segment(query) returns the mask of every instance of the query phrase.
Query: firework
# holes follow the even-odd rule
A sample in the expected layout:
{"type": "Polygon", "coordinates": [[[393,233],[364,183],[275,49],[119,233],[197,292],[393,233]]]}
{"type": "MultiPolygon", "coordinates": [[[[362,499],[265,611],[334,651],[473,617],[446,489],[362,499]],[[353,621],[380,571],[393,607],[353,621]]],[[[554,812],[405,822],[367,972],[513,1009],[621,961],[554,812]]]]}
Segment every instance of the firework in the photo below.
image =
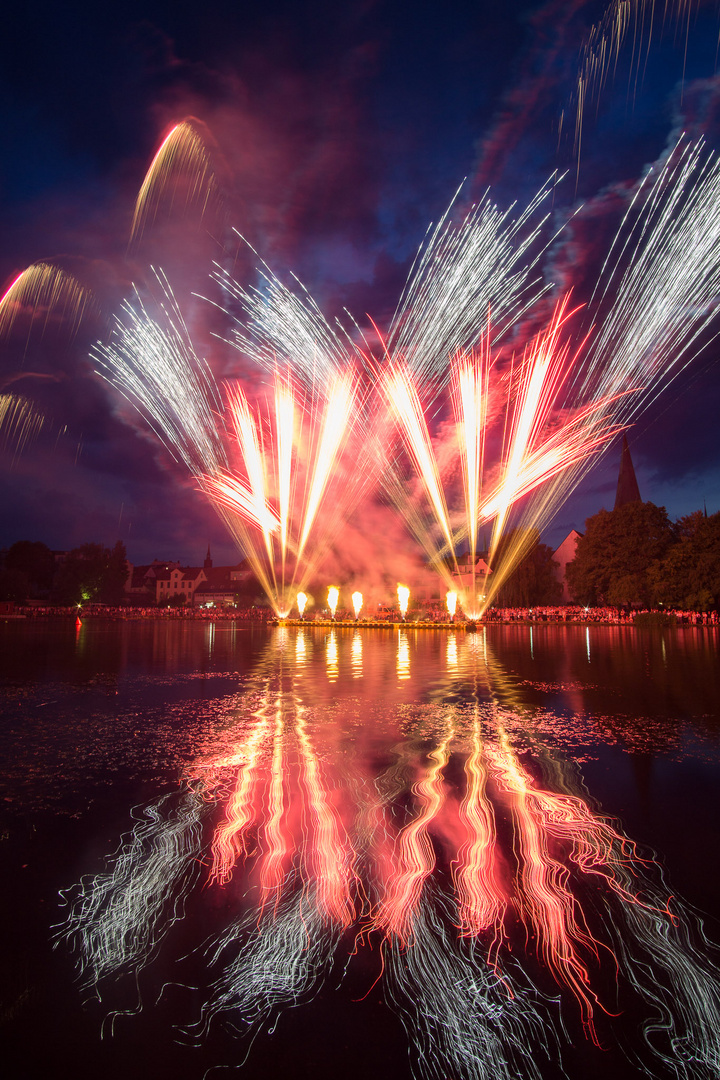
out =
{"type": "Polygon", "coordinates": [[[588,105],[599,98],[611,75],[615,73],[626,38],[631,37],[631,53],[627,92],[634,98],[641,78],[641,71],[648,58],[655,37],[674,21],[679,24],[684,20],[684,43],[686,56],[692,16],[700,5],[699,0],[665,0],[661,16],[653,0],[611,0],[601,17],[591,28],[581,51],[580,65],[573,97],[575,120],[573,150],[577,160],[577,171],[579,175],[585,112],[588,105]]]}
{"type": "Polygon", "coordinates": [[[44,424],[44,416],[26,399],[18,395],[10,394],[0,394],[0,448],[13,454],[19,454],[38,436],[44,424]]]}
{"type": "MultiPolygon", "coordinates": [[[[560,424],[562,396],[576,361],[560,334],[569,317],[567,298],[558,304],[548,329],[536,337],[506,377],[507,397],[501,408],[488,404],[492,360],[486,349],[470,354],[460,354],[452,364],[456,429],[455,453],[461,460],[463,516],[448,507],[439,464],[418,392],[405,368],[393,368],[382,384],[394,419],[431,511],[431,521],[423,514],[416,497],[390,461],[384,479],[386,489],[450,592],[460,576],[456,552],[460,543],[467,542],[470,555],[470,579],[460,598],[464,609],[472,618],[479,616],[504,577],[496,573],[491,586],[487,581],[487,566],[480,582],[476,582],[478,531],[483,522],[494,522],[488,562],[492,563],[511,508],[532,491],[574,469],[578,463],[597,454],[620,429],[608,416],[608,401],[601,396],[589,406],[565,413],[560,424]],[[501,425],[500,460],[490,467],[494,482],[485,480],[485,444],[501,425]],[[478,605],[478,584],[483,599],[478,605]]],[[[506,553],[504,574],[519,561],[522,552],[506,553]]],[[[562,501],[562,483],[555,483],[555,499],[562,501]]]]}
{"type": "Polygon", "coordinates": [[[154,318],[136,290],[133,303],[126,303],[108,344],[98,344],[93,353],[101,376],[111,382],[136,406],[175,460],[181,460],[194,476],[227,474],[227,459],[223,442],[223,428],[218,429],[218,416],[222,415],[223,407],[218,388],[207,364],[196,354],[185,322],[166,277],[159,271],[155,280],[158,287],[157,314],[154,318]]]}
{"type": "Polygon", "coordinates": [[[545,290],[529,277],[543,249],[539,241],[546,218],[532,224],[534,216],[551,191],[549,184],[513,219],[514,208],[502,213],[489,199],[471,208],[458,225],[451,219],[452,203],[436,227],[430,227],[415,260],[389,329],[385,348],[388,356],[403,357],[418,384],[438,388],[446,384],[448,376],[447,359],[476,341],[491,309],[493,316],[493,332],[499,335],[507,331],[545,290]]]}
{"type": "Polygon", "coordinates": [[[130,232],[130,247],[136,246],[148,226],[154,224],[162,208],[166,206],[175,210],[184,203],[185,209],[195,209],[203,220],[211,209],[216,209],[221,201],[220,188],[208,146],[208,136],[199,121],[189,117],[172,128],[158,149],[141,186],[136,200],[130,232]]]}
{"type": "Polygon", "coordinates": [[[75,334],[85,314],[95,309],[95,301],[92,293],[65,270],[51,263],[39,262],[30,266],[15,279],[0,299],[0,335],[5,336],[11,333],[16,322],[28,317],[39,325],[43,334],[51,320],[61,320],[71,335],[75,334]]]}
{"type": "Polygon", "coordinates": [[[515,354],[498,343],[543,291],[529,279],[538,254],[541,224],[531,224],[549,189],[545,188],[515,220],[485,201],[454,225],[449,209],[419,251],[378,359],[341,327],[331,327],[300,282],[293,293],[262,263],[260,286],[246,289],[218,267],[215,277],[224,290],[232,323],[227,342],[271,376],[252,405],[242,387],[229,385],[222,396],[195,350],[166,280],[160,275],[159,319],[151,319],[139,296],[127,307],[110,344],[95,350],[103,373],[134,401],[175,456],[182,460],[223,517],[278,615],[286,616],[335,543],[362,495],[368,493],[378,473],[384,493],[399,511],[448,591],[454,591],[466,615],[477,619],[598,454],[689,361],[710,325],[720,284],[720,163],[701,148],[681,141],[661,169],[641,183],[605,263],[582,330],[566,296],[559,301],[546,328],[515,354]],[[432,417],[452,406],[455,427],[432,431],[432,417]],[[486,525],[492,530],[486,561],[479,558],[479,528],[486,525]],[[467,569],[461,572],[457,554],[465,549],[467,569]]]}

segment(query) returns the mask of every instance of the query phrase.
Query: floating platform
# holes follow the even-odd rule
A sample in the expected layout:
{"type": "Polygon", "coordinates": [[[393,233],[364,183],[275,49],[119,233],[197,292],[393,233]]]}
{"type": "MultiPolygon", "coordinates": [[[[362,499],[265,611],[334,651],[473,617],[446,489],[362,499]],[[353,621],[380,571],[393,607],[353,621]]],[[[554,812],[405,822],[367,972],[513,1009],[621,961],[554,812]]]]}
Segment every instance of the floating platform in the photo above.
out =
{"type": "Polygon", "coordinates": [[[474,631],[483,622],[461,621],[454,622],[444,621],[416,620],[408,621],[395,620],[349,619],[310,619],[290,618],[282,619],[278,618],[274,623],[279,626],[286,626],[315,628],[370,629],[392,630],[407,629],[436,629],[460,631],[474,631]]]}

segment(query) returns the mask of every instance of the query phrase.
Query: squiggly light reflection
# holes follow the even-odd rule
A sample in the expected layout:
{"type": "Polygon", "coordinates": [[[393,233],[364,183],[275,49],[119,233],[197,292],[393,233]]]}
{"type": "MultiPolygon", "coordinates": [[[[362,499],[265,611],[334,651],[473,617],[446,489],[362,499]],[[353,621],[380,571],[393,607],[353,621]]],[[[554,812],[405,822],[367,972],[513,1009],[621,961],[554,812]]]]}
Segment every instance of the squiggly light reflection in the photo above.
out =
{"type": "MultiPolygon", "coordinates": [[[[571,791],[571,775],[549,750],[528,760],[532,720],[514,709],[475,701],[443,705],[424,720],[422,710],[396,751],[395,763],[372,766],[360,755],[350,766],[326,711],[303,703],[294,680],[279,673],[255,681],[222,748],[189,770],[189,789],[150,808],[122,844],[106,872],[84,879],[73,893],[62,936],[78,951],[80,976],[99,993],[108,978],[127,973],[138,981],[184,913],[190,892],[204,879],[221,925],[204,952],[209,975],[199,1022],[187,1030],[201,1039],[215,1020],[225,1016],[250,1036],[270,1026],[280,1009],[308,1000],[339,961],[346,967],[366,946],[379,942],[385,999],[399,1011],[414,1046],[418,1077],[534,1078],[581,1021],[589,1038],[604,1044],[615,1036],[616,998],[605,998],[616,983],[621,1009],[643,1010],[645,1043],[628,1051],[650,1076],[659,1067],[684,1080],[711,1080],[720,1063],[720,1042],[714,1021],[720,1007],[718,976],[701,950],[691,919],[652,877],[630,840],[571,791]]],[[[462,655],[448,676],[457,684],[470,670],[507,696],[503,673],[485,640],[479,650],[463,638],[462,655]]],[[[278,641],[277,664],[289,651],[278,641]]]]}

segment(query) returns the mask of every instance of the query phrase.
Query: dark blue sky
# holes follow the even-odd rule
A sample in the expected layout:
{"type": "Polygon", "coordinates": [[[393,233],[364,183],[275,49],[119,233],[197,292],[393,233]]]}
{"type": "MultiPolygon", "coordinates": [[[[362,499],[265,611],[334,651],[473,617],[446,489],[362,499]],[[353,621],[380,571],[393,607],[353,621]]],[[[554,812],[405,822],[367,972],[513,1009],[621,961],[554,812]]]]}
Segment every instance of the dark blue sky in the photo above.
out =
{"type": "MultiPolygon", "coordinates": [[[[190,293],[202,289],[219,247],[180,220],[163,220],[143,250],[126,253],[135,195],[160,140],[173,123],[193,114],[212,132],[222,170],[228,222],[244,232],[278,271],[295,270],[329,316],[346,306],[361,318],[368,312],[382,325],[394,309],[413,251],[465,176],[468,192],[479,196],[488,184],[499,205],[527,201],[554,168],[572,172],[556,193],[553,210],[558,226],[581,201],[591,227],[565,234],[548,258],[546,274],[562,262],[567,272],[569,241],[580,287],[611,235],[615,223],[600,211],[607,189],[630,187],[682,129],[718,145],[720,82],[715,73],[719,24],[712,5],[700,5],[687,26],[669,23],[634,66],[629,43],[621,51],[616,74],[587,110],[577,189],[571,144],[557,135],[562,114],[566,133],[573,125],[572,95],[583,41],[605,6],[558,0],[538,4],[331,2],[218,3],[190,6],[149,1],[142,4],[29,3],[6,13],[0,47],[0,101],[4,146],[0,176],[0,277],[6,286],[30,262],[49,257],[73,271],[96,294],[99,312],[72,339],[60,322],[0,340],[0,390],[13,390],[35,401],[47,416],[47,431],[20,458],[0,457],[1,547],[26,538],[64,549],[88,540],[109,544],[123,538],[134,563],[162,556],[197,563],[210,541],[219,561],[235,561],[235,553],[214,513],[95,373],[87,351],[151,260],[161,261],[220,374],[230,361],[201,337],[205,317],[190,293]]],[[[643,497],[665,505],[673,518],[701,506],[720,510],[720,448],[714,433],[720,406],[718,347],[711,347],[640,419],[628,435],[643,497]]],[[[559,514],[544,538],[554,544],[597,509],[612,506],[619,455],[616,444],[559,514]]]]}

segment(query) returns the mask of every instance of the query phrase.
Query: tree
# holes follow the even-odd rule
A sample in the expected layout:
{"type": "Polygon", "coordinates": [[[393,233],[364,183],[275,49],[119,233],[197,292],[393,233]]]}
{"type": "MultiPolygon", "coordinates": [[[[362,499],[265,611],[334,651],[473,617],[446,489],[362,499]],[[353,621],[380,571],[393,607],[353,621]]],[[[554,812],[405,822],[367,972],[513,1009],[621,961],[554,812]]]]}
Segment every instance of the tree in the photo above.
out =
{"type": "Polygon", "coordinates": [[[611,512],[604,510],[586,520],[585,534],[578,539],[575,558],[565,569],[568,586],[575,601],[584,604],[647,605],[653,600],[657,566],[665,556],[673,540],[673,531],[665,509],[650,502],[635,502],[626,504],[611,512]]]}
{"type": "Polygon", "coordinates": [[[52,552],[44,543],[24,540],[15,543],[10,547],[5,556],[5,570],[22,573],[26,577],[29,595],[48,595],[51,586],[55,569],[55,560],[52,552]]]}
{"type": "Polygon", "coordinates": [[[537,530],[532,530],[533,535],[528,536],[525,530],[514,529],[502,537],[498,546],[496,564],[501,573],[504,558],[508,557],[514,548],[526,549],[526,553],[499,588],[494,601],[500,607],[530,607],[555,604],[562,598],[562,586],[554,574],[559,564],[552,559],[553,551],[548,545],[540,543],[537,530]]]}
{"type": "Polygon", "coordinates": [[[716,609],[720,604],[720,512],[707,518],[700,510],[683,518],[676,523],[675,530],[676,541],[668,550],[664,558],[654,569],[652,575],[652,585],[656,601],[666,606],[700,610],[716,609]]]}
{"type": "Polygon", "coordinates": [[[54,587],[55,598],[60,603],[100,602],[114,604],[121,600],[127,575],[127,561],[124,544],[119,540],[111,550],[98,544],[88,543],[70,552],[57,574],[54,587]]]}
{"type": "Polygon", "coordinates": [[[2,569],[0,572],[0,600],[5,601],[12,601],[23,603],[28,597],[30,590],[29,582],[26,574],[18,570],[8,569],[2,569]]]}

